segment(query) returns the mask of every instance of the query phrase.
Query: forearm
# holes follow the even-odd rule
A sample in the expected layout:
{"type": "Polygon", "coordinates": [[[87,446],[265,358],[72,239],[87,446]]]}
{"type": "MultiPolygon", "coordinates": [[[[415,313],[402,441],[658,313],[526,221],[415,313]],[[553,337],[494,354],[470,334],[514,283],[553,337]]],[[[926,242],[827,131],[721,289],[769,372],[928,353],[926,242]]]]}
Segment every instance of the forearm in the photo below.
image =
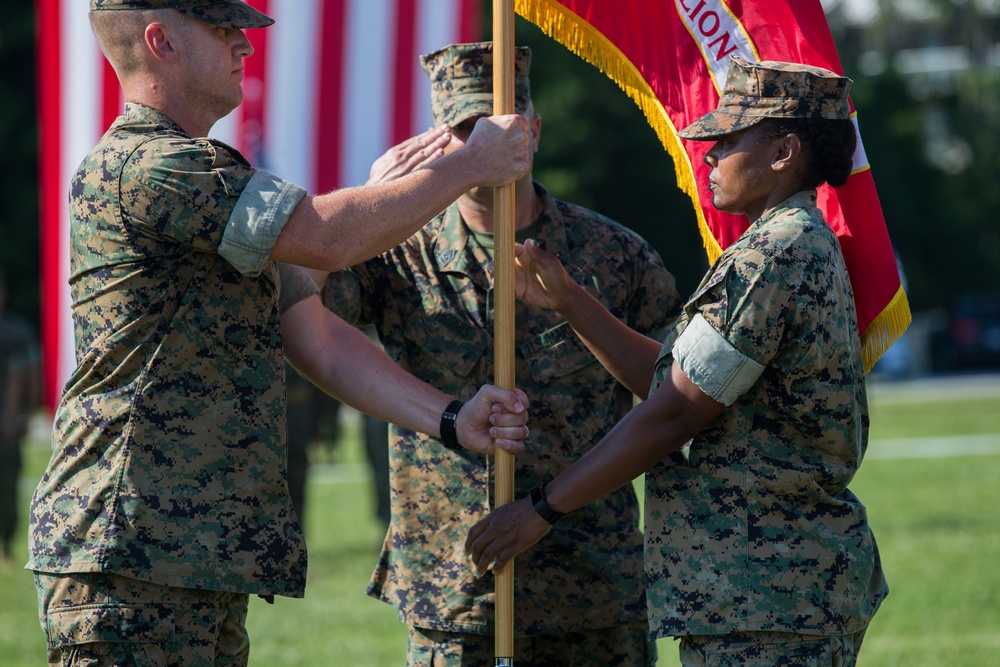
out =
{"type": "Polygon", "coordinates": [[[601,363],[619,382],[641,398],[646,398],[652,378],[652,371],[662,344],[632,329],[613,316],[601,303],[581,286],[574,285],[558,310],[567,320],[579,337],[601,363]]]}
{"type": "Polygon", "coordinates": [[[672,364],[668,378],[652,396],[629,412],[596,446],[549,484],[546,489],[549,504],[558,511],[570,511],[597,499],[637,477],[697,435],[722,413],[726,406],[708,396],[684,374],[677,364],[672,364]]]}
{"type": "Polygon", "coordinates": [[[294,351],[288,350],[290,362],[313,383],[342,402],[370,416],[436,437],[441,436],[439,431],[441,414],[452,398],[401,369],[389,356],[362,332],[339,319],[330,321],[326,331],[316,331],[311,333],[328,343],[321,346],[314,358],[297,358],[294,351]]]}
{"type": "Polygon", "coordinates": [[[693,436],[686,430],[681,414],[667,420],[656,414],[657,407],[646,401],[633,408],[599,443],[547,485],[545,491],[548,502],[557,511],[568,512],[590,503],[627,484],[687,442],[693,436]]]}
{"type": "Polygon", "coordinates": [[[430,166],[387,183],[335,190],[327,194],[304,198],[292,212],[271,253],[271,259],[327,271],[339,270],[370,258],[399,244],[465,192],[477,184],[475,173],[458,152],[438,160],[430,166]]]}
{"type": "Polygon", "coordinates": [[[297,205],[282,228],[269,258],[314,269],[339,270],[370,258],[399,244],[464,193],[476,186],[496,186],[512,182],[524,174],[530,166],[530,135],[525,118],[517,113],[480,119],[465,145],[413,172],[385,183],[333,191],[325,195],[303,198],[297,205]]]}

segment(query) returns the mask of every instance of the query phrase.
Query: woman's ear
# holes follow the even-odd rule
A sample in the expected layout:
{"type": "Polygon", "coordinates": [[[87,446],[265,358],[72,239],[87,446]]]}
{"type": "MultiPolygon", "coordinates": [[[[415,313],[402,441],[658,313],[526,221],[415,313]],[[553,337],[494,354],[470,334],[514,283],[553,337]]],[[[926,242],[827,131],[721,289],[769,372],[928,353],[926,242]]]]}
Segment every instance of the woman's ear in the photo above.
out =
{"type": "Polygon", "coordinates": [[[772,170],[781,172],[790,170],[802,152],[803,147],[800,137],[794,133],[790,133],[783,136],[776,144],[776,151],[774,159],[772,163],[772,170]]]}

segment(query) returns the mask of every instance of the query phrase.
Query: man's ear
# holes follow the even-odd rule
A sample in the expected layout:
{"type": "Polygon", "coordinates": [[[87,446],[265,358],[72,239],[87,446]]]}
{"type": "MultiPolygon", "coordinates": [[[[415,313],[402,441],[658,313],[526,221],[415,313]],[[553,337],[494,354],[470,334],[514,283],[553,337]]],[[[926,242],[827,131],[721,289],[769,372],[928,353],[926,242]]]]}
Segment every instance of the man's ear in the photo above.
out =
{"type": "Polygon", "coordinates": [[[776,144],[776,151],[774,159],[772,163],[772,170],[782,172],[791,169],[802,151],[803,146],[800,138],[797,134],[789,133],[782,137],[776,144]]]}
{"type": "Polygon", "coordinates": [[[161,60],[174,60],[177,55],[174,44],[168,31],[168,27],[164,24],[159,22],[154,22],[147,26],[144,34],[146,46],[154,57],[161,60]]]}

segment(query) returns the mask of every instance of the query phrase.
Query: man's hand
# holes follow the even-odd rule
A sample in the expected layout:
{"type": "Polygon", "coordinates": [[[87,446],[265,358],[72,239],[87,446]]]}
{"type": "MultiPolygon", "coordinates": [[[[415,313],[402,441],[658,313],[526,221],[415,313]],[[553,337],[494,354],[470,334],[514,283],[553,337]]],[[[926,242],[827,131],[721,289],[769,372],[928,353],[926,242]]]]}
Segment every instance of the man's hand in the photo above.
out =
{"type": "Polygon", "coordinates": [[[366,185],[388,182],[422,168],[446,154],[444,149],[452,139],[449,126],[441,126],[436,128],[432,128],[418,135],[407,139],[388,150],[374,162],[370,170],[370,176],[366,185]]]}
{"type": "Polygon", "coordinates": [[[459,443],[467,449],[481,453],[492,454],[494,450],[494,444],[505,451],[516,454],[525,449],[523,441],[527,436],[528,400],[523,391],[516,389],[510,392],[491,385],[483,385],[474,397],[463,405],[457,416],[456,431],[459,443]]]}
{"type": "Polygon", "coordinates": [[[480,171],[479,185],[491,187],[506,185],[515,181],[527,173],[531,165],[531,156],[532,136],[528,122],[521,114],[483,117],[478,120],[464,147],[455,152],[470,153],[469,164],[480,171]]]}
{"type": "Polygon", "coordinates": [[[465,552],[470,555],[479,575],[483,574],[491,567],[496,570],[534,544],[545,535],[550,526],[535,510],[529,498],[521,498],[498,508],[472,527],[465,543],[465,552]]]}

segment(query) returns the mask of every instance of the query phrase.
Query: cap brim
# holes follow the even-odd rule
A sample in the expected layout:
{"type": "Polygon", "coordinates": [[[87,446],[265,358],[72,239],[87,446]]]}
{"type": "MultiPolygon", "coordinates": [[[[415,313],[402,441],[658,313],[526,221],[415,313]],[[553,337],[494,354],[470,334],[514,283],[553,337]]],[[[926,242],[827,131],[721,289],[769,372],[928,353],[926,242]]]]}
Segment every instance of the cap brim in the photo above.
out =
{"type": "Polygon", "coordinates": [[[269,27],[275,20],[240,0],[221,3],[210,6],[183,8],[177,10],[209,24],[225,27],[245,29],[269,27]]]}
{"type": "Polygon", "coordinates": [[[683,129],[676,133],[679,137],[691,140],[702,141],[713,140],[723,136],[744,130],[762,121],[765,117],[754,115],[729,113],[717,109],[706,114],[683,129]]]}
{"type": "MultiPolygon", "coordinates": [[[[494,115],[493,93],[477,93],[452,97],[448,110],[435,116],[435,124],[439,126],[445,124],[454,127],[471,118],[494,115]]],[[[527,96],[515,96],[515,113],[524,113],[527,108],[527,96]]]]}

